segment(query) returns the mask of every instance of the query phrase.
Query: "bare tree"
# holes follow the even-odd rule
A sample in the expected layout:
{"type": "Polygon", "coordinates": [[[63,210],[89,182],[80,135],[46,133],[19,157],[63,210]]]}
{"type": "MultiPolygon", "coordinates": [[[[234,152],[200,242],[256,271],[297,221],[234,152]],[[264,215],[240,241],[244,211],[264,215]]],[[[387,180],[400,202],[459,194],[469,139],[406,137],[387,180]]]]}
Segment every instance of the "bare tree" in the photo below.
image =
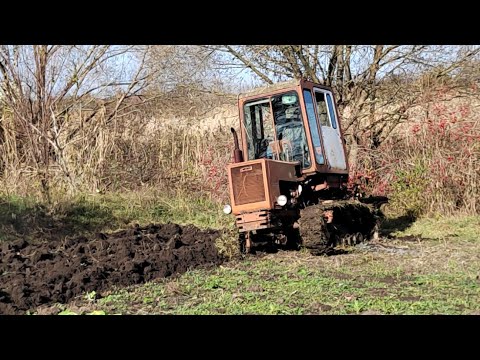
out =
{"type": "Polygon", "coordinates": [[[160,45],[153,46],[148,58],[148,67],[157,74],[150,84],[156,91],[167,92],[177,87],[194,87],[197,89],[211,89],[214,87],[221,87],[222,82],[218,70],[213,68],[213,63],[215,56],[213,51],[198,45],[160,45]]]}
{"type": "MultiPolygon", "coordinates": [[[[138,93],[145,87],[149,75],[144,70],[149,47],[96,45],[88,46],[36,45],[32,46],[4,45],[0,47],[0,98],[3,103],[3,112],[0,135],[6,131],[15,136],[15,148],[17,160],[32,168],[41,183],[42,194],[50,202],[50,171],[52,164],[58,166],[72,191],[77,187],[72,169],[64,154],[64,149],[84,125],[95,118],[96,114],[102,111],[107,122],[112,120],[124,105],[126,99],[138,93]],[[86,108],[89,115],[80,114],[79,118],[70,115],[86,108]]],[[[0,145],[6,141],[4,136],[0,140],[0,145]]]]}
{"type": "Polygon", "coordinates": [[[424,81],[423,74],[428,73],[430,77],[436,81],[450,76],[464,64],[477,56],[480,50],[479,46],[437,46],[415,45],[404,46],[394,45],[373,45],[369,46],[353,45],[265,45],[237,46],[206,46],[206,48],[218,53],[217,61],[220,67],[241,71],[250,71],[253,76],[267,83],[294,78],[304,78],[333,87],[344,122],[344,128],[354,144],[361,142],[360,136],[367,135],[370,147],[378,147],[407,116],[407,112],[421,100],[420,93],[421,87],[414,84],[424,81]]]}

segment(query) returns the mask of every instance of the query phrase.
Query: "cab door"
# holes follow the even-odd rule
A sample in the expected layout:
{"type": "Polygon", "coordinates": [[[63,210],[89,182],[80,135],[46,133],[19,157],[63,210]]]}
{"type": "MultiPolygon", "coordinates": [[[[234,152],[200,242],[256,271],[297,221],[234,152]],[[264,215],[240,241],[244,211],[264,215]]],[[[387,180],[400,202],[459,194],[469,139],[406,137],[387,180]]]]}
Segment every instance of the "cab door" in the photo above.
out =
{"type": "Polygon", "coordinates": [[[338,124],[336,111],[332,93],[324,89],[314,88],[317,117],[320,124],[325,153],[329,166],[333,169],[346,170],[346,159],[340,131],[338,124]]]}

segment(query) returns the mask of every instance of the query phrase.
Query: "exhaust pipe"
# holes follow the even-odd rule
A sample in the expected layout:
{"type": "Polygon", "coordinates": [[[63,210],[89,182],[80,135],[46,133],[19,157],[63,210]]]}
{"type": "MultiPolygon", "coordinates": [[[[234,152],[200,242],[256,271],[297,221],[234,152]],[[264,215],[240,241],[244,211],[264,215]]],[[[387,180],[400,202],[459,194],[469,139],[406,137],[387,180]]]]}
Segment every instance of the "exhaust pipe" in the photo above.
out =
{"type": "Polygon", "coordinates": [[[244,162],[243,156],[243,154],[242,150],[240,150],[238,141],[238,137],[236,132],[234,128],[232,126],[231,130],[234,140],[234,154],[233,152],[234,163],[244,162]]]}

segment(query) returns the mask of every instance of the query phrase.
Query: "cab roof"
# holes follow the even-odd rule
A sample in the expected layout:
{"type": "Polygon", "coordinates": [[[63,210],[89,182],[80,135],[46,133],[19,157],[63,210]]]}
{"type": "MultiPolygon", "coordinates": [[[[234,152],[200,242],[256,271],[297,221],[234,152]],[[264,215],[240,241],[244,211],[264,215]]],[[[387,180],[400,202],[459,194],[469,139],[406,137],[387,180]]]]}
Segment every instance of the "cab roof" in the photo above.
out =
{"type": "Polygon", "coordinates": [[[301,79],[296,79],[292,80],[286,81],[273,84],[269,84],[259,87],[253,89],[247,92],[239,94],[239,99],[243,99],[248,98],[255,96],[272,93],[284,89],[291,89],[304,83],[310,83],[322,88],[331,89],[326,86],[309,81],[301,79]]]}

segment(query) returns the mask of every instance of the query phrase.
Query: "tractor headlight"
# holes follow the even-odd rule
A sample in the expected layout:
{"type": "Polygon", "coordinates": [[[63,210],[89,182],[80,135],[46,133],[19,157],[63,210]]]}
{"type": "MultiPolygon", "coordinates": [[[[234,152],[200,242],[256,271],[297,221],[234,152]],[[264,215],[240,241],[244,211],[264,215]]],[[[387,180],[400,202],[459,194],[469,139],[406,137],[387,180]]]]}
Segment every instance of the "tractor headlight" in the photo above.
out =
{"type": "Polygon", "coordinates": [[[286,205],[288,200],[286,196],[285,195],[281,195],[277,197],[277,204],[281,206],[285,206],[286,205]]]}
{"type": "Polygon", "coordinates": [[[226,204],[225,206],[224,204],[223,211],[225,214],[230,214],[232,211],[232,209],[230,205],[229,204],[226,204]]]}

